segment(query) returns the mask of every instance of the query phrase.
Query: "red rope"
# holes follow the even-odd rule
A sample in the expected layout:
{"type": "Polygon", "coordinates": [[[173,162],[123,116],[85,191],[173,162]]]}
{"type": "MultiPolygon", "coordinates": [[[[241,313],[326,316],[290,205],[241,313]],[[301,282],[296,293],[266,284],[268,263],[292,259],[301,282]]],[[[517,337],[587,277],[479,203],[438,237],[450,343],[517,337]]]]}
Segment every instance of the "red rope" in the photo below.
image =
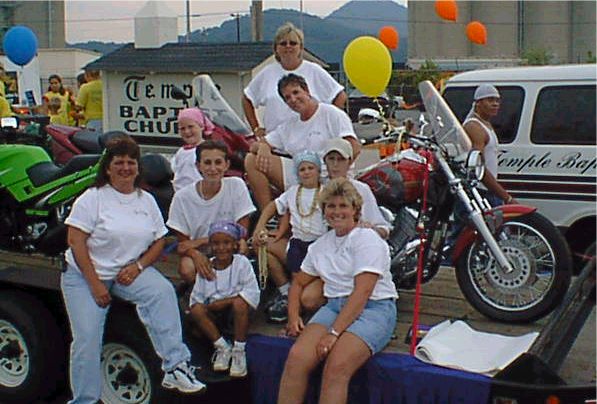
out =
{"type": "MultiPolygon", "coordinates": [[[[411,335],[410,354],[414,355],[417,342],[417,338],[419,322],[419,312],[421,288],[423,270],[424,252],[426,242],[425,233],[425,225],[421,223],[417,223],[420,240],[420,243],[417,270],[417,277],[415,293],[415,299],[413,313],[413,319],[411,329],[411,335]]],[[[429,185],[429,172],[432,167],[432,161],[430,152],[425,152],[426,162],[426,168],[424,172],[423,189],[423,197],[422,208],[420,216],[426,215],[427,211],[427,197],[429,185]]]]}

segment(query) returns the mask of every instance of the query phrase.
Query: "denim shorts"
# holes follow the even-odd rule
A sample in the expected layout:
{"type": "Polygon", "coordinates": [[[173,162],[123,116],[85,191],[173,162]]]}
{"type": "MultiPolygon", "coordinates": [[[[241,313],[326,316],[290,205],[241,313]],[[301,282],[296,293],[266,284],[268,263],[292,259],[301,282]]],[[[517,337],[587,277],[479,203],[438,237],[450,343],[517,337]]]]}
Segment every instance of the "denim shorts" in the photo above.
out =
{"type": "Polygon", "coordinates": [[[307,253],[309,245],[313,243],[313,241],[308,242],[295,238],[291,238],[289,241],[289,247],[287,253],[287,268],[291,274],[297,273],[301,270],[301,265],[307,253]]]}
{"type": "MultiPolygon", "coordinates": [[[[346,330],[357,336],[364,341],[371,351],[374,354],[382,350],[389,342],[396,326],[397,314],[395,299],[391,298],[379,300],[368,300],[363,312],[359,316],[346,330]]],[[[341,310],[348,300],[348,297],[329,298],[327,304],[320,308],[310,320],[309,324],[315,323],[324,325],[327,328],[331,327],[341,310]]]]}

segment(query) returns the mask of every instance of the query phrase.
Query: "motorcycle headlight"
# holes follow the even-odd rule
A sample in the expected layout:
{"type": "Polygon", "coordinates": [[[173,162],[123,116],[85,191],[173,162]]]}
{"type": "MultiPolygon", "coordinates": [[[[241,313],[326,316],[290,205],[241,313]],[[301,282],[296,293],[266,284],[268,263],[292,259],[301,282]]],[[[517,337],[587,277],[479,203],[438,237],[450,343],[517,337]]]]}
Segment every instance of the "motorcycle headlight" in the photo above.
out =
{"type": "Polygon", "coordinates": [[[474,177],[478,179],[479,181],[483,178],[485,170],[485,165],[483,156],[481,152],[477,150],[471,150],[468,154],[466,160],[466,167],[469,173],[474,174],[474,177]]]}

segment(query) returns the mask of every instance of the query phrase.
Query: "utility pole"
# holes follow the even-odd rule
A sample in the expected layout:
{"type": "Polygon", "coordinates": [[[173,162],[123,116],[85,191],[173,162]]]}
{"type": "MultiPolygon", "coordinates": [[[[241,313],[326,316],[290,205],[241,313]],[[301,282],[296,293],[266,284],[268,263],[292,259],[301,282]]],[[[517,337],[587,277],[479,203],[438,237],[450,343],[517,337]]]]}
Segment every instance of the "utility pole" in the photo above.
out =
{"type": "Polygon", "coordinates": [[[240,13],[233,13],[229,15],[236,18],[236,23],[237,39],[237,43],[240,43],[240,13]]]}
{"type": "Polygon", "coordinates": [[[190,15],[190,0],[186,0],[186,43],[189,43],[190,41],[191,30],[190,15]]]}
{"type": "Polygon", "coordinates": [[[257,42],[263,41],[263,0],[252,0],[252,3],[250,7],[251,21],[251,31],[252,41],[257,42]]]}
{"type": "Polygon", "coordinates": [[[303,0],[300,0],[300,28],[303,32],[304,34],[304,23],[303,19],[304,13],[303,4],[303,0]]]}

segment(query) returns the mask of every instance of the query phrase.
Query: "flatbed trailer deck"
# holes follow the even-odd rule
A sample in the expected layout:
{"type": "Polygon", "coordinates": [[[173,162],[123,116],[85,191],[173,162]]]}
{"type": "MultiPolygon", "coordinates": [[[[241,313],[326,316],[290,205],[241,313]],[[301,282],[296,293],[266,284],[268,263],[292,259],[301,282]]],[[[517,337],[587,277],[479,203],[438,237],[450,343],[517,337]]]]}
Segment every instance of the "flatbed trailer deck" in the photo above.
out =
{"type": "MultiPolygon", "coordinates": [[[[3,318],[3,295],[13,300],[28,296],[46,308],[44,315],[52,318],[57,327],[51,327],[54,334],[58,328],[63,346],[55,350],[53,358],[58,354],[62,362],[56,380],[50,378],[55,385],[42,388],[36,384],[31,387],[40,388],[40,394],[46,394],[59,386],[64,387],[67,364],[66,348],[70,335],[59,290],[59,278],[64,263],[60,260],[42,256],[0,251],[0,324],[3,318]]],[[[543,397],[553,393],[589,399],[595,399],[595,311],[593,307],[590,319],[585,326],[580,338],[575,341],[570,354],[565,356],[558,367],[560,379],[566,380],[567,385],[554,385],[500,381],[460,371],[445,371],[442,376],[463,386],[468,382],[483,385],[489,401],[496,402],[494,397],[504,397],[504,390],[527,394],[531,397],[543,397]]],[[[443,267],[435,278],[427,284],[423,285],[420,308],[420,324],[433,325],[448,319],[463,319],[476,330],[507,335],[519,335],[533,331],[540,331],[550,324],[550,316],[532,324],[509,324],[499,323],[486,318],[474,310],[464,299],[458,287],[452,268],[443,267]]],[[[435,377],[432,365],[419,365],[417,360],[408,357],[409,346],[405,340],[412,321],[414,301],[414,291],[400,291],[398,319],[394,337],[383,353],[372,360],[368,367],[385,368],[395,367],[394,371],[403,371],[400,366],[416,366],[408,371],[416,375],[418,371],[423,379],[435,377]]],[[[254,335],[250,338],[248,350],[250,371],[258,372],[263,368],[259,362],[264,356],[277,357],[278,363],[283,360],[292,341],[277,337],[284,325],[267,323],[262,309],[255,313],[249,332],[254,335]],[[256,366],[251,365],[252,358],[256,366]]],[[[211,347],[205,341],[194,337],[196,333],[189,318],[183,318],[185,336],[190,343],[194,358],[199,357],[204,368],[203,375],[209,382],[225,382],[229,379],[207,371],[211,347]]],[[[277,387],[274,378],[254,373],[247,381],[251,385],[253,402],[268,402],[277,387]],[[269,391],[263,381],[274,379],[269,391]]],[[[155,264],[157,268],[177,286],[180,282],[176,269],[177,257],[172,254],[155,264]]],[[[131,321],[129,333],[139,329],[139,325],[127,317],[136,315],[126,304],[115,303],[110,317],[116,322],[131,321]]],[[[13,388],[3,386],[3,373],[0,365],[0,402],[9,401],[17,397],[40,397],[23,394],[13,388]]],[[[363,389],[353,385],[361,383],[373,386],[372,373],[358,373],[351,386],[351,392],[356,388],[360,395],[356,402],[363,402],[363,389]]],[[[450,397],[436,397],[441,402],[457,402],[458,392],[452,392],[450,397]]],[[[415,402],[425,396],[404,396],[397,402],[415,402]]],[[[129,343],[133,350],[137,347],[135,339],[125,337],[124,344],[129,343]]],[[[368,394],[367,399],[390,402],[378,395],[368,394]]],[[[153,389],[150,402],[161,402],[154,397],[163,397],[153,389]]],[[[7,352],[2,348],[7,340],[0,337],[0,355],[7,352]]],[[[111,338],[123,336],[106,331],[111,338]]],[[[392,388],[392,384],[385,383],[385,388],[392,388]]],[[[33,319],[40,314],[32,313],[33,319]]],[[[513,402],[533,402],[525,400],[513,402]]],[[[49,346],[57,347],[55,342],[49,346]]],[[[401,388],[397,382],[396,389],[401,388]]]]}

